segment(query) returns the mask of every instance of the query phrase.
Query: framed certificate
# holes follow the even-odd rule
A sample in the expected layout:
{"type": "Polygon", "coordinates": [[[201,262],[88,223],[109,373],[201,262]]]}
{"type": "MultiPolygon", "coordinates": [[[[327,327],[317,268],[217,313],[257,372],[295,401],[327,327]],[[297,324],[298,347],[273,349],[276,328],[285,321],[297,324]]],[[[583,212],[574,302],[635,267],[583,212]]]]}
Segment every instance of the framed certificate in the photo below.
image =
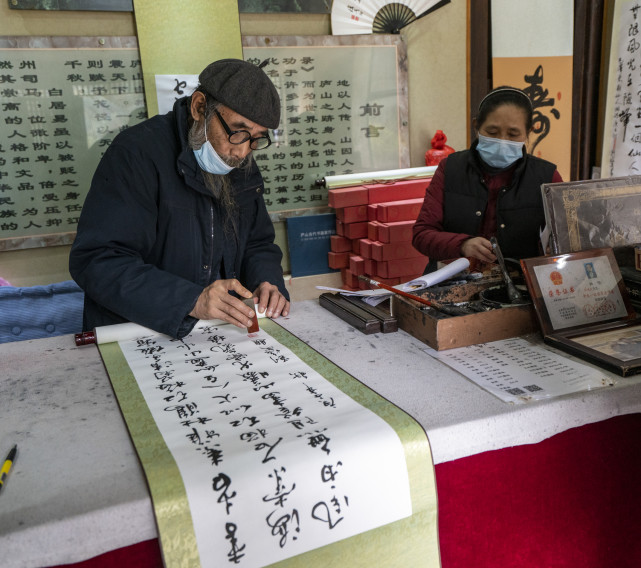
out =
{"type": "Polygon", "coordinates": [[[545,342],[624,376],[641,372],[641,323],[633,309],[618,266],[612,248],[600,248],[553,256],[524,259],[520,261],[545,342]]]}

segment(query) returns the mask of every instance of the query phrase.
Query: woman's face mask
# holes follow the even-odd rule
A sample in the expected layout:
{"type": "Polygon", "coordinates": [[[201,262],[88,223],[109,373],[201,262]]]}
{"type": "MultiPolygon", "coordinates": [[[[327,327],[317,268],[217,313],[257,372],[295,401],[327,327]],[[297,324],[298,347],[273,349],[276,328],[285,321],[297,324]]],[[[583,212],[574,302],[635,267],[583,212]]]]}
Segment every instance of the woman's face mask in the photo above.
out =
{"type": "Polygon", "coordinates": [[[513,141],[489,137],[479,134],[478,137],[479,141],[476,148],[483,161],[494,168],[504,169],[510,166],[523,156],[523,152],[524,142],[513,141]]]}
{"type": "Polygon", "coordinates": [[[492,167],[499,169],[504,169],[512,165],[523,156],[523,150],[527,137],[528,113],[519,106],[509,103],[505,103],[498,106],[486,115],[482,123],[478,125],[478,141],[477,149],[483,161],[492,167]]]}

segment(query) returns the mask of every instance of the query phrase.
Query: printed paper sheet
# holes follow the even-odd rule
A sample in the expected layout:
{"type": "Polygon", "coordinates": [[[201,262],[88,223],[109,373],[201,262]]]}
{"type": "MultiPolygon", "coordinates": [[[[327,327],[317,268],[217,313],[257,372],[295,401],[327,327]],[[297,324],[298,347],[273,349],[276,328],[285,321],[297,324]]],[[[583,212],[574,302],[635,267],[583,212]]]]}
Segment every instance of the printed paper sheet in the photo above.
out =
{"type": "Polygon", "coordinates": [[[613,385],[615,381],[600,371],[544,347],[538,340],[523,338],[511,338],[503,340],[443,351],[438,351],[428,348],[426,352],[459,372],[485,390],[496,396],[505,402],[518,404],[547,399],[576,392],[586,391],[613,385]]]}

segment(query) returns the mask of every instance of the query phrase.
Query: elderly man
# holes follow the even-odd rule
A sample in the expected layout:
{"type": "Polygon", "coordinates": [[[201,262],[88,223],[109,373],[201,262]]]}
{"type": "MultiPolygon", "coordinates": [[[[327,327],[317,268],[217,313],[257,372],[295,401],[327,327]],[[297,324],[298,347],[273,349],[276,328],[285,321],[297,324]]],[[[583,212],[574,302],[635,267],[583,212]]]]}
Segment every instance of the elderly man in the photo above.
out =
{"type": "Polygon", "coordinates": [[[84,328],[131,321],[179,339],[190,332],[198,319],[221,319],[240,327],[249,327],[254,311],[239,298],[257,298],[259,311],[270,317],[289,314],[289,303],[281,268],[282,253],[274,241],[274,230],[263,200],[263,181],[250,151],[267,148],[271,142],[268,129],[276,129],[280,119],[280,101],[276,89],[261,68],[241,60],[227,59],[211,63],[199,76],[199,87],[191,96],[177,100],[172,112],[147,120],[120,133],[107,150],[96,171],[80,217],[77,235],[70,254],[70,274],[85,291],[84,328]]]}

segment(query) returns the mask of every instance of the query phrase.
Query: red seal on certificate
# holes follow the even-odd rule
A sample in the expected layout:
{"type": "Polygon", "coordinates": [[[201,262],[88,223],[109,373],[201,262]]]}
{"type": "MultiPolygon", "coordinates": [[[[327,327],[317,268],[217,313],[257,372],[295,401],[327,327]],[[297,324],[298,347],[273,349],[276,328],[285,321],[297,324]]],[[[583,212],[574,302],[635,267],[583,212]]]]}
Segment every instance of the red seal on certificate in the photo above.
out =
{"type": "Polygon", "coordinates": [[[563,278],[560,272],[556,271],[552,271],[550,275],[550,279],[554,285],[561,285],[563,282],[563,278]]]}

